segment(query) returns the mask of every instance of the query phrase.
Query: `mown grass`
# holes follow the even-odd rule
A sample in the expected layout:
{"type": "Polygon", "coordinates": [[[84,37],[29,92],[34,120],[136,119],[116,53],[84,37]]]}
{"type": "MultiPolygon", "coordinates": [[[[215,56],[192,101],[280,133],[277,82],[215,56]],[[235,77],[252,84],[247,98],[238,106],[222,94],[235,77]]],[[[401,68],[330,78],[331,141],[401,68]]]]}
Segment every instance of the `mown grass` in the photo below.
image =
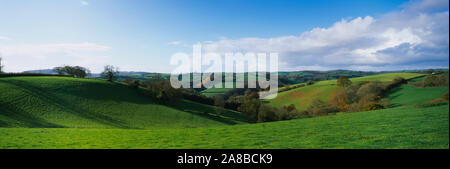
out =
{"type": "Polygon", "coordinates": [[[58,77],[14,77],[10,78],[0,78],[0,127],[56,128],[123,128],[127,129],[176,128],[208,127],[220,125],[229,125],[234,124],[247,123],[248,120],[237,112],[227,111],[220,115],[216,115],[214,108],[209,106],[184,100],[178,103],[169,106],[160,104],[155,100],[153,100],[124,85],[116,83],[110,83],[105,81],[90,79],[81,79],[58,77]]]}
{"type": "Polygon", "coordinates": [[[425,108],[405,107],[347,114],[340,114],[322,117],[277,122],[221,127],[182,129],[142,130],[126,129],[88,129],[10,128],[0,128],[0,148],[123,148],[127,149],[144,148],[155,148],[159,149],[170,148],[275,148],[409,148],[428,148],[449,149],[449,105],[444,106],[425,108]]]}
{"type": "MultiPolygon", "coordinates": [[[[284,92],[278,93],[276,99],[268,100],[268,104],[271,106],[278,107],[287,106],[291,104],[295,105],[297,109],[303,110],[307,109],[312,102],[317,99],[327,102],[333,98],[338,91],[343,89],[336,85],[337,80],[329,80],[325,81],[319,81],[312,85],[298,88],[294,89],[284,92]]],[[[414,73],[388,73],[384,74],[380,74],[355,78],[351,78],[352,83],[358,83],[366,81],[372,81],[379,80],[377,81],[387,82],[391,81],[397,77],[402,77],[408,79],[416,77],[423,76],[422,74],[414,73]]]]}

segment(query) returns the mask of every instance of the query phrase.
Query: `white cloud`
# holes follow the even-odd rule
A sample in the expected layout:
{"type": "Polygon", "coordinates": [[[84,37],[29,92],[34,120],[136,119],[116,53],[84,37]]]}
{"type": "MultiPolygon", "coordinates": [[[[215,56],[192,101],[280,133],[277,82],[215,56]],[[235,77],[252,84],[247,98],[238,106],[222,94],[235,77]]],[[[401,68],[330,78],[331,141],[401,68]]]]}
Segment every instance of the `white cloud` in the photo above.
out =
{"type": "Polygon", "coordinates": [[[0,36],[0,40],[12,40],[9,38],[4,36],[0,36]]]}
{"type": "Polygon", "coordinates": [[[85,1],[80,1],[81,5],[84,6],[88,6],[89,4],[89,2],[85,1]]]}
{"type": "Polygon", "coordinates": [[[170,45],[178,45],[182,44],[181,41],[173,41],[171,42],[167,43],[170,45]]]}
{"type": "Polygon", "coordinates": [[[85,66],[93,69],[93,71],[98,71],[106,62],[108,57],[106,53],[111,47],[85,42],[87,43],[69,43],[47,44],[34,44],[14,45],[0,46],[0,54],[3,58],[9,64],[5,66],[6,71],[15,72],[26,70],[41,69],[45,68],[45,69],[66,64],[69,65],[74,65],[85,66]]]}
{"type": "Polygon", "coordinates": [[[449,53],[449,12],[442,9],[448,10],[448,0],[424,0],[422,1],[413,1],[403,5],[403,10],[386,14],[378,19],[370,16],[360,17],[350,20],[342,20],[327,28],[316,28],[296,36],[286,36],[270,38],[259,38],[223,39],[218,41],[205,43],[203,47],[205,52],[218,52],[222,53],[233,52],[280,52],[280,64],[280,70],[303,69],[339,69],[378,70],[428,67],[432,66],[441,67],[448,67],[449,53]]]}

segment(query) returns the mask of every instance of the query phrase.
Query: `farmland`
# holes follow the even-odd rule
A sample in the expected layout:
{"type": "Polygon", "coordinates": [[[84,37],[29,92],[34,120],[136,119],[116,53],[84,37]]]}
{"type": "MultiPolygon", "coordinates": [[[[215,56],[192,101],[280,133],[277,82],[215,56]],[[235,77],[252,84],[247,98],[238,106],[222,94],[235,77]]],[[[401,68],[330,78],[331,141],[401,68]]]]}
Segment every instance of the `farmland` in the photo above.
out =
{"type": "MultiPolygon", "coordinates": [[[[277,98],[269,101],[268,104],[272,106],[277,107],[287,106],[293,104],[299,109],[305,110],[315,99],[320,99],[324,101],[328,101],[332,99],[337,92],[342,89],[336,85],[337,80],[328,80],[326,81],[320,81],[312,85],[307,86],[294,89],[279,93],[278,94],[277,98]]],[[[366,81],[373,81],[377,80],[383,82],[388,82],[392,81],[395,77],[402,77],[408,79],[423,76],[422,74],[414,73],[388,73],[382,74],[360,77],[356,78],[351,78],[352,83],[358,83],[366,81]]]]}
{"type": "MultiPolygon", "coordinates": [[[[140,89],[136,90],[119,83],[112,83],[100,80],[59,77],[12,77],[0,79],[0,149],[21,148],[98,148],[102,149],[113,148],[127,149],[146,148],[158,149],[173,148],[266,148],[270,149],[291,148],[420,148],[449,149],[449,104],[427,107],[420,107],[416,105],[441,97],[447,91],[447,87],[418,88],[410,84],[404,84],[385,96],[391,100],[393,108],[372,111],[349,113],[336,113],[319,117],[253,124],[244,116],[237,112],[229,110],[220,114],[215,113],[214,107],[185,100],[175,104],[161,104],[141,94],[140,89]]],[[[291,93],[301,93],[309,97],[329,98],[337,88],[335,80],[317,82],[313,85],[282,92],[279,97],[291,93]]],[[[398,76],[409,78],[417,77],[423,75],[412,73],[395,73],[353,78],[353,83],[376,80],[387,82],[398,76]]],[[[284,104],[278,98],[269,104],[284,104]]],[[[305,103],[305,97],[298,97],[301,103],[305,103]]]]}

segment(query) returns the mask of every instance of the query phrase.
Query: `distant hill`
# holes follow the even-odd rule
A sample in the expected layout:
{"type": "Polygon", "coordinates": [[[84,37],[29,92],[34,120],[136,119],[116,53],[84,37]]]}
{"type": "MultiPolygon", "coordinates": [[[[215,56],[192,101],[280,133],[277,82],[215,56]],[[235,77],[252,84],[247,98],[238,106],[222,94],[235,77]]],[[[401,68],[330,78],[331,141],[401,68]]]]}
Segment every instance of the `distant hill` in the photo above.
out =
{"type": "Polygon", "coordinates": [[[23,71],[23,73],[35,73],[50,74],[56,74],[58,73],[52,70],[54,69],[42,69],[38,70],[33,70],[23,71]]]}

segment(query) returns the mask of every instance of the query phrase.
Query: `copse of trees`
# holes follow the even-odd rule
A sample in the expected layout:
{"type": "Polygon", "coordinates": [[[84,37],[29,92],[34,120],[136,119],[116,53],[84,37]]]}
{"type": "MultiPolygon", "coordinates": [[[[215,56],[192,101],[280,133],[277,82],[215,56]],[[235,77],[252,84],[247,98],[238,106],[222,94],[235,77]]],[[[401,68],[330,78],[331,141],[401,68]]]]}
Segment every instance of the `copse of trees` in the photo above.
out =
{"type": "Polygon", "coordinates": [[[88,75],[90,74],[90,70],[86,68],[79,66],[60,66],[62,67],[57,67],[53,68],[54,71],[58,73],[58,75],[67,75],[73,77],[80,78],[84,78],[88,75]]]}
{"type": "Polygon", "coordinates": [[[143,83],[143,85],[148,91],[151,96],[157,100],[163,103],[176,103],[182,99],[183,97],[182,90],[184,89],[177,89],[173,88],[168,80],[156,81],[148,80],[143,83]]]}
{"type": "Polygon", "coordinates": [[[225,110],[225,101],[223,97],[223,95],[217,95],[215,96],[214,97],[214,103],[216,114],[219,115],[225,110]]]}
{"type": "Polygon", "coordinates": [[[344,112],[351,112],[366,111],[387,108],[391,107],[390,101],[386,98],[381,98],[385,95],[391,90],[408,82],[403,78],[397,77],[389,83],[383,83],[379,81],[364,82],[348,86],[342,91],[336,95],[331,104],[332,105],[338,108],[339,111],[344,112]]]}
{"type": "Polygon", "coordinates": [[[429,74],[424,77],[423,80],[417,82],[413,82],[411,83],[417,87],[448,87],[449,85],[449,73],[447,72],[443,72],[445,73],[435,74],[429,74]]]}
{"type": "Polygon", "coordinates": [[[350,79],[349,81],[349,78],[345,76],[340,76],[337,81],[337,85],[341,87],[345,87],[343,88],[350,86],[352,83],[350,79]]]}
{"type": "MultiPolygon", "coordinates": [[[[259,99],[253,98],[243,97],[242,104],[238,107],[238,111],[258,122],[263,122],[284,120],[288,120],[298,118],[304,118],[320,116],[325,116],[331,113],[344,112],[353,112],[375,110],[391,107],[390,100],[382,97],[385,95],[392,89],[401,85],[407,82],[405,79],[399,77],[388,83],[384,83],[379,81],[364,82],[355,84],[349,84],[349,82],[345,82],[345,78],[341,78],[343,83],[341,83],[344,90],[337,94],[334,99],[329,102],[325,102],[319,99],[314,100],[307,110],[301,111],[297,110],[294,105],[285,106],[280,108],[271,107],[262,103],[259,99]]],[[[448,97],[448,96],[443,96],[443,98],[448,97]]]]}
{"type": "Polygon", "coordinates": [[[119,68],[117,67],[111,66],[113,65],[107,65],[104,67],[104,71],[101,74],[101,78],[105,79],[110,82],[116,81],[118,78],[119,72],[119,68]]]}
{"type": "Polygon", "coordinates": [[[128,78],[127,78],[122,81],[122,82],[126,83],[130,88],[134,89],[138,89],[140,85],[141,86],[142,86],[142,82],[139,80],[135,80],[128,78]]]}

